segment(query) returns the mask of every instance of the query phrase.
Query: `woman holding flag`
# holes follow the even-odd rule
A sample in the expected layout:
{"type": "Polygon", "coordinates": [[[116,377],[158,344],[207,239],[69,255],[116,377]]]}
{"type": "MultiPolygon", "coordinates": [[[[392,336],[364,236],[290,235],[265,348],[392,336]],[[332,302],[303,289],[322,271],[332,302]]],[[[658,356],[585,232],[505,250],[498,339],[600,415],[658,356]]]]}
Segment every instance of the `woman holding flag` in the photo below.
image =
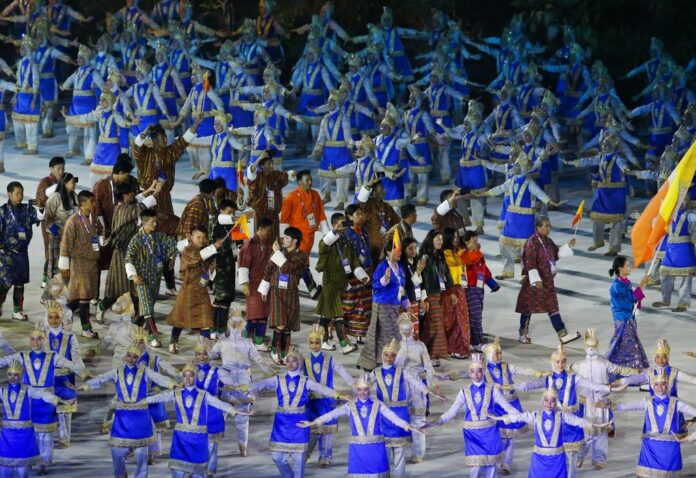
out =
{"type": "Polygon", "coordinates": [[[384,346],[390,343],[392,339],[400,340],[400,336],[397,321],[400,311],[408,309],[409,304],[405,289],[406,283],[406,273],[400,261],[401,251],[401,241],[396,228],[392,241],[386,243],[384,257],[374,270],[372,278],[373,288],[373,298],[371,320],[365,341],[365,345],[357,362],[357,366],[365,370],[373,370],[382,363],[382,350],[384,346]]]}

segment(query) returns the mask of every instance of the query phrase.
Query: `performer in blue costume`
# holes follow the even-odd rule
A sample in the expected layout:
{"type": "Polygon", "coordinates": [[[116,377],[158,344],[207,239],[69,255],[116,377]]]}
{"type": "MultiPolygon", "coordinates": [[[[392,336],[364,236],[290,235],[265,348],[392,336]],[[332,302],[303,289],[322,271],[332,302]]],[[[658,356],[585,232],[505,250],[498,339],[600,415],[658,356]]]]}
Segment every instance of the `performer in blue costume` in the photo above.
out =
{"type": "Polygon", "coordinates": [[[116,389],[115,410],[114,419],[109,442],[113,464],[114,478],[121,478],[126,475],[126,459],[131,452],[135,453],[136,465],[136,471],[134,476],[147,476],[148,456],[147,446],[155,441],[155,430],[148,406],[147,399],[150,381],[167,388],[174,388],[175,382],[151,370],[143,362],[138,363],[141,351],[138,345],[133,345],[127,349],[124,359],[124,365],[89,380],[83,385],[82,390],[91,390],[101,388],[106,382],[113,382],[116,389]]]}
{"type": "Polygon", "coordinates": [[[309,428],[299,428],[297,424],[304,423],[309,424],[307,408],[310,392],[318,397],[333,398],[341,398],[337,392],[302,375],[300,368],[302,357],[296,347],[291,346],[285,357],[287,372],[282,374],[259,381],[252,385],[249,390],[250,395],[254,396],[266,390],[271,390],[275,389],[278,406],[275,415],[269,443],[269,450],[282,478],[304,477],[304,470],[306,459],[306,450],[310,435],[309,428]]]}
{"type": "MultiPolygon", "coordinates": [[[[427,204],[429,192],[429,176],[433,166],[431,151],[431,143],[436,133],[431,116],[424,103],[425,97],[423,92],[416,85],[408,85],[410,95],[408,105],[410,109],[406,110],[403,116],[404,128],[408,136],[412,138],[411,143],[407,148],[410,179],[408,186],[409,197],[415,196],[417,204],[422,206],[427,204]]],[[[449,156],[446,163],[449,164],[449,156]]]]}
{"type": "Polygon", "coordinates": [[[16,84],[16,94],[12,111],[12,118],[16,144],[15,149],[22,149],[27,148],[26,155],[33,155],[38,154],[38,124],[40,120],[40,78],[38,66],[34,59],[35,42],[29,34],[22,39],[20,50],[22,56],[17,63],[16,84]]]}
{"type": "MultiPolygon", "coordinates": [[[[318,383],[334,390],[334,378],[337,373],[347,385],[352,388],[354,380],[344,367],[330,356],[324,354],[322,347],[324,339],[324,330],[319,324],[315,324],[309,335],[309,342],[310,356],[306,357],[302,365],[303,374],[318,383]]],[[[330,468],[333,455],[333,435],[338,431],[338,419],[324,421],[321,425],[312,427],[307,452],[307,461],[310,458],[315,446],[319,444],[319,462],[320,468],[330,468]]],[[[310,421],[332,411],[336,405],[335,398],[313,397],[311,393],[307,405],[307,416],[310,421]]]]}
{"type": "Polygon", "coordinates": [[[238,180],[237,165],[234,161],[234,150],[238,151],[243,150],[244,145],[235,138],[229,131],[229,116],[223,111],[216,110],[214,123],[215,133],[211,142],[211,166],[209,174],[210,179],[222,178],[225,182],[226,189],[236,193],[238,190],[238,180]]]}
{"type": "Polygon", "coordinates": [[[405,204],[405,184],[408,179],[408,166],[402,159],[402,149],[406,148],[409,142],[408,139],[400,135],[396,125],[396,119],[392,116],[387,114],[380,124],[380,133],[375,139],[376,151],[376,155],[386,175],[381,180],[384,187],[385,195],[384,199],[390,206],[399,206],[405,204]]]}
{"type": "Polygon", "coordinates": [[[172,478],[182,478],[186,476],[201,477],[208,472],[209,437],[208,432],[208,417],[214,410],[223,412],[233,415],[250,415],[254,412],[241,412],[236,410],[233,405],[222,401],[212,393],[198,387],[197,382],[198,367],[194,361],[189,361],[182,370],[183,382],[182,388],[151,395],[146,398],[148,404],[163,404],[172,401],[175,405],[176,423],[172,438],[169,456],[169,467],[172,471],[172,478]]]}
{"type": "Polygon", "coordinates": [[[644,115],[650,114],[650,125],[649,129],[650,133],[649,144],[650,146],[646,154],[646,160],[654,162],[658,160],[665,148],[670,142],[673,134],[680,122],[680,115],[673,105],[666,97],[666,85],[659,80],[652,88],[652,101],[631,110],[630,115],[633,118],[644,115]]]}
{"type": "Polygon", "coordinates": [[[389,476],[389,463],[384,435],[384,422],[408,432],[415,430],[409,423],[400,417],[381,401],[370,399],[371,382],[368,375],[361,375],[355,382],[357,398],[311,421],[305,420],[300,422],[296,425],[303,428],[322,424],[339,418],[343,416],[349,416],[351,427],[351,437],[349,441],[349,454],[347,474],[347,478],[377,478],[389,476]]]}
{"type": "Polygon", "coordinates": [[[176,70],[173,65],[169,62],[169,46],[164,39],[157,39],[154,44],[156,62],[150,72],[150,80],[159,91],[167,110],[162,112],[164,117],[160,121],[166,132],[169,144],[174,141],[174,130],[172,125],[166,118],[175,119],[178,114],[178,102],[185,102],[187,94],[176,70]]]}

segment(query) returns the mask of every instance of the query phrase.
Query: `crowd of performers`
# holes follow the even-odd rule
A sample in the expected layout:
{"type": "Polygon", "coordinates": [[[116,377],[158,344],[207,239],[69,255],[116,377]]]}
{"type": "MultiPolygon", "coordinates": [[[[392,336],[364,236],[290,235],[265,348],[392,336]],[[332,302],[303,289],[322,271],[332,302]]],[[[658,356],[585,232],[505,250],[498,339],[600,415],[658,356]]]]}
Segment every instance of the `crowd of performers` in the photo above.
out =
{"type": "MultiPolygon", "coordinates": [[[[626,107],[605,65],[577,41],[571,26],[562,27],[562,44],[555,53],[527,38],[523,18],[515,15],[500,37],[470,38],[457,21],[434,9],[424,31],[398,27],[388,6],[364,35],[350,36],[336,21],[331,1],[305,24],[291,28],[274,16],[275,1],[260,0],[258,18],[244,20],[236,31],[215,30],[195,20],[193,2],[162,0],[148,16],[134,0],[106,18],[95,46],[78,42],[74,25],[93,21],[59,1],[13,0],[0,17],[16,28],[2,40],[19,48],[15,69],[0,61],[2,94],[10,96],[15,148],[36,156],[41,142],[55,136],[54,119],[63,116],[69,145],[65,155],[53,157],[31,203],[25,204],[23,184],[13,181],[7,185],[8,202],[0,208],[0,308],[12,288],[12,319],[25,322],[24,289],[29,282],[29,246],[35,225],[41,229],[45,252],[42,283],[46,317],[31,334],[29,351],[17,353],[4,343],[9,385],[2,388],[3,416],[0,445],[1,472],[23,475],[32,463],[43,473],[51,462],[56,428],[59,448],[70,446],[71,417],[78,392],[113,382],[117,391],[103,430],[109,431],[115,478],[125,476],[125,460],[134,452],[137,477],[143,476],[161,448],[160,429],[168,424],[167,401],[177,410],[169,458],[173,476],[214,474],[227,413],[235,416],[240,455],[247,456],[248,426],[255,396],[269,390],[279,401],[268,447],[281,476],[303,476],[306,458],[317,447],[320,467],[331,466],[333,438],[341,415],[350,419],[349,477],[404,476],[408,447],[413,464],[425,459],[426,428],[446,423],[463,409],[466,463],[475,477],[511,473],[516,437],[531,427],[537,436],[529,476],[573,476],[592,448],[592,466],[604,469],[614,410],[646,410],[637,476],[675,476],[681,469],[680,441],[689,439],[684,417],[696,410],[677,398],[678,381],[696,384],[696,379],[669,366],[669,345],[661,339],[651,365],[638,337],[635,316],[648,286],[660,285],[661,297],[653,307],[668,307],[677,288],[676,313],[688,311],[695,268],[696,187],[689,189],[651,268],[634,290],[629,259],[620,254],[628,220],[627,197],[655,192],[690,147],[696,132],[696,100],[690,82],[696,61],[680,67],[657,38],[650,39],[649,59],[623,76],[645,75],[645,89],[626,107]],[[615,333],[603,358],[595,330],[585,331],[586,360],[567,367],[564,345],[583,337],[563,322],[554,283],[558,260],[573,256],[574,238],[559,247],[551,238],[547,211],[560,207],[559,173],[592,180],[593,251],[604,248],[609,225],[607,256],[613,258],[610,293],[615,333]],[[499,342],[486,343],[483,328],[484,296],[515,277],[515,263],[521,263],[522,286],[516,304],[519,343],[530,344],[531,314],[546,313],[561,342],[546,371],[504,363],[499,342]],[[504,196],[498,224],[502,272],[493,276],[480,248],[488,197],[504,196]],[[192,359],[180,373],[155,351],[163,345],[154,312],[162,279],[167,296],[177,298],[165,321],[171,328],[168,351],[192,359]],[[171,200],[178,159],[189,157],[200,190],[177,217],[171,200]],[[79,319],[82,338],[102,345],[88,348],[86,358],[113,347],[114,370],[90,379],[72,326],[79,319]],[[316,302],[316,320],[304,359],[290,338],[301,329],[300,289],[316,302]],[[429,423],[430,395],[443,400],[437,381],[468,379],[448,412],[429,423]],[[438,179],[444,188],[430,218],[431,228],[420,245],[413,235],[418,206],[428,207],[429,185],[438,179]],[[283,171],[286,143],[318,162],[317,170],[283,171]],[[483,54],[494,58],[498,74],[487,86],[468,79],[483,54]],[[308,36],[300,59],[288,69],[282,44],[291,34],[308,36]],[[89,190],[77,190],[78,178],[66,169],[66,159],[81,156],[90,167],[89,190]],[[629,386],[647,386],[651,394],[640,402],[613,403],[608,396],[629,386]],[[517,392],[544,388],[540,410],[523,413],[517,392]],[[472,360],[463,377],[435,373],[442,361],[472,360]],[[360,376],[355,378],[331,356],[355,353],[360,376]],[[186,329],[200,332],[196,349],[179,351],[179,338],[186,329]],[[355,390],[357,398],[336,392],[334,374],[355,390]],[[252,361],[269,378],[251,381],[252,361]],[[405,39],[424,53],[408,58],[405,39]],[[515,385],[512,375],[526,375],[537,379],[515,385]]],[[[5,111],[1,111],[0,166],[4,172],[5,111]]]]}

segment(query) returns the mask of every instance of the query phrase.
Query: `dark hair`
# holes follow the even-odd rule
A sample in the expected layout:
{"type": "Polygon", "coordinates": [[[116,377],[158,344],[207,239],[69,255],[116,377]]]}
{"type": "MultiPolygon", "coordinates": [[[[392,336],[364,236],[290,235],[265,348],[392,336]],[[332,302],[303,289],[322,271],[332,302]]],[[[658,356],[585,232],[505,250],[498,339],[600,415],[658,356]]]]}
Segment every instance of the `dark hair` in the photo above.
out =
{"type": "Polygon", "coordinates": [[[11,181],[7,186],[7,193],[13,193],[15,189],[19,188],[24,189],[22,184],[20,182],[16,181],[11,181]]]}
{"type": "Polygon", "coordinates": [[[74,191],[70,194],[64,186],[74,178],[77,184],[77,178],[70,173],[64,173],[58,183],[56,188],[56,192],[60,193],[61,202],[63,209],[68,212],[78,205],[78,201],[77,196],[74,191]]]}
{"type": "Polygon", "coordinates": [[[445,228],[442,230],[443,238],[443,249],[454,249],[454,239],[458,233],[456,229],[452,228],[445,228]]]}
{"type": "Polygon", "coordinates": [[[619,270],[622,266],[623,268],[628,260],[627,256],[619,255],[614,258],[611,269],[610,268],[608,272],[610,277],[615,276],[613,275],[619,276],[619,270]]]}
{"type": "Polygon", "coordinates": [[[273,220],[267,217],[263,217],[259,219],[257,224],[256,227],[257,230],[266,228],[273,227],[274,223],[273,220]]]}
{"type": "Polygon", "coordinates": [[[417,243],[416,239],[412,237],[406,237],[402,239],[402,250],[405,251],[411,244],[416,243],[417,243]]]}
{"type": "Polygon", "coordinates": [[[297,228],[293,227],[289,227],[284,230],[284,235],[296,240],[298,244],[302,241],[302,232],[297,228]]]}
{"type": "Polygon", "coordinates": [[[151,126],[150,137],[154,139],[156,137],[161,135],[165,135],[166,137],[166,133],[163,127],[159,124],[154,124],[151,126]]]}
{"type": "Polygon", "coordinates": [[[263,151],[257,160],[257,167],[260,168],[264,166],[267,162],[272,161],[273,157],[266,151],[263,151]]]}
{"type": "Polygon", "coordinates": [[[412,204],[405,204],[401,206],[400,210],[400,214],[402,219],[416,213],[416,206],[412,204]]]}
{"type": "Polygon", "coordinates": [[[206,227],[205,226],[195,225],[197,226],[193,226],[191,230],[191,235],[192,235],[196,232],[201,232],[207,235],[208,233],[208,231],[206,227]]]}
{"type": "Polygon", "coordinates": [[[123,197],[127,194],[136,192],[132,183],[128,182],[124,183],[115,185],[115,197],[118,202],[123,201],[123,197]]]}
{"type": "Polygon", "coordinates": [[[90,191],[88,191],[84,190],[86,191],[81,191],[78,195],[78,202],[80,205],[86,202],[94,197],[94,194],[90,191]]]}
{"type": "Polygon", "coordinates": [[[550,220],[548,216],[542,215],[540,215],[535,217],[535,228],[538,228],[542,226],[545,222],[549,222],[550,225],[550,220]]]}
{"type": "Polygon", "coordinates": [[[133,169],[133,168],[132,164],[128,161],[121,161],[117,160],[112,169],[112,174],[117,174],[130,173],[133,169]]]}
{"type": "Polygon", "coordinates": [[[431,229],[427,234],[421,245],[419,252],[420,256],[427,255],[433,257],[442,253],[441,249],[437,255],[434,246],[434,238],[443,233],[438,229],[431,229]]]}
{"type": "Polygon", "coordinates": [[[225,178],[219,177],[212,179],[215,185],[215,189],[225,188],[226,190],[226,183],[224,179],[225,178]]]}
{"type": "Polygon", "coordinates": [[[49,164],[49,168],[52,168],[59,165],[65,165],[65,159],[59,156],[55,156],[50,159],[49,164]]]}
{"type": "Polygon", "coordinates": [[[474,230],[466,230],[463,238],[462,239],[462,245],[470,240],[475,237],[478,237],[478,233],[474,230]]]}
{"type": "Polygon", "coordinates": [[[219,206],[219,210],[223,210],[227,208],[231,208],[236,209],[236,204],[233,200],[225,198],[226,199],[221,200],[219,206]]]}
{"type": "Polygon", "coordinates": [[[299,183],[305,175],[306,176],[310,176],[311,178],[311,174],[310,170],[306,169],[305,170],[301,170],[297,172],[296,177],[297,182],[299,183]]]}
{"type": "Polygon", "coordinates": [[[148,208],[141,211],[140,216],[141,219],[155,218],[157,217],[157,213],[154,209],[150,208],[148,208]]]}
{"type": "Polygon", "coordinates": [[[331,223],[332,225],[338,220],[345,217],[344,213],[336,212],[337,213],[333,213],[331,217],[331,223]]]}
{"type": "Polygon", "coordinates": [[[442,202],[444,201],[452,194],[453,190],[451,189],[444,189],[440,194],[440,202],[442,202]]]}
{"type": "Polygon", "coordinates": [[[353,215],[359,208],[357,204],[349,204],[345,209],[345,213],[346,217],[349,217],[353,215]]]}
{"type": "Polygon", "coordinates": [[[215,191],[216,187],[215,183],[216,182],[211,179],[207,178],[200,181],[199,186],[199,192],[205,194],[211,194],[215,191]]]}

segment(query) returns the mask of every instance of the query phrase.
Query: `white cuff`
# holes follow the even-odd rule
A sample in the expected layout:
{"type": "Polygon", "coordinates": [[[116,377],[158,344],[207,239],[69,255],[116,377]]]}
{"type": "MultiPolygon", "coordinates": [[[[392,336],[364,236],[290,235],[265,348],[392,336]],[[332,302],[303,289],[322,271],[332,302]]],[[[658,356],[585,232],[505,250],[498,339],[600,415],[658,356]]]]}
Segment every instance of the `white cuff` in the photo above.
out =
{"type": "Polygon", "coordinates": [[[184,133],[183,138],[187,143],[192,143],[197,137],[198,136],[194,133],[190,131],[190,129],[184,133]]]}
{"type": "Polygon", "coordinates": [[[44,219],[44,215],[37,206],[34,206],[34,207],[36,211],[37,220],[41,221],[44,219]]]}
{"type": "Polygon", "coordinates": [[[70,266],[70,258],[65,256],[60,256],[58,262],[58,268],[61,270],[69,270],[70,266]]]}
{"type": "Polygon", "coordinates": [[[367,202],[370,196],[371,192],[372,191],[363,185],[360,190],[357,197],[358,201],[358,202],[363,203],[367,202]]]}
{"type": "Polygon", "coordinates": [[[422,279],[420,275],[416,272],[414,272],[412,276],[412,281],[414,285],[414,286],[418,286],[422,284],[422,279]]]}
{"type": "Polygon", "coordinates": [[[329,225],[327,220],[323,220],[320,224],[320,230],[325,234],[331,231],[331,229],[329,225]]]}
{"type": "Polygon", "coordinates": [[[212,270],[214,271],[210,272],[209,276],[211,281],[215,279],[217,272],[217,270],[212,270]]]}
{"type": "Polygon", "coordinates": [[[57,188],[57,184],[54,184],[46,189],[45,193],[47,197],[51,196],[52,194],[56,192],[57,188]]]}
{"type": "Polygon", "coordinates": [[[267,280],[262,280],[262,281],[257,289],[257,291],[263,295],[269,294],[268,293],[270,289],[270,284],[267,280]]]}
{"type": "Polygon", "coordinates": [[[217,216],[217,220],[220,225],[233,225],[234,221],[232,215],[226,214],[220,214],[217,216]]]}
{"type": "Polygon", "coordinates": [[[249,269],[245,267],[240,267],[238,270],[238,283],[241,285],[248,283],[249,283],[249,269]]]}
{"type": "Polygon", "coordinates": [[[140,136],[140,134],[136,135],[134,142],[136,146],[141,147],[144,145],[145,141],[145,139],[140,136]]]}
{"type": "Polygon", "coordinates": [[[176,245],[177,249],[180,253],[183,253],[184,249],[189,245],[189,243],[188,239],[184,239],[177,241],[176,245]]]}
{"type": "Polygon", "coordinates": [[[436,212],[441,216],[445,216],[452,208],[449,202],[449,201],[446,200],[443,202],[437,207],[436,212]]]}
{"type": "Polygon", "coordinates": [[[329,232],[322,238],[322,240],[326,246],[331,246],[339,239],[339,235],[335,232],[333,230],[329,232]]]}
{"type": "Polygon", "coordinates": [[[426,290],[422,288],[421,291],[421,300],[426,300],[428,296],[426,290]]]}
{"type": "Polygon", "coordinates": [[[558,253],[559,259],[562,258],[569,257],[574,255],[572,248],[570,248],[567,243],[560,247],[558,253]]]}
{"type": "Polygon", "coordinates": [[[251,166],[247,167],[246,173],[248,181],[252,181],[256,180],[258,171],[258,165],[256,171],[254,172],[251,171],[251,166]]]}
{"type": "Polygon", "coordinates": [[[531,285],[533,286],[538,282],[542,282],[541,278],[537,269],[533,269],[528,271],[528,277],[531,285]]]}
{"type": "Polygon", "coordinates": [[[275,264],[279,267],[282,267],[287,260],[283,253],[280,251],[276,251],[278,252],[274,252],[270,259],[275,264]]]}
{"type": "Polygon", "coordinates": [[[357,267],[354,271],[354,275],[358,280],[362,281],[366,278],[369,279],[369,275],[366,272],[362,267],[357,267]]]}
{"type": "Polygon", "coordinates": [[[130,263],[126,263],[125,266],[126,274],[128,279],[131,280],[137,275],[137,271],[134,265],[130,263]]]}
{"type": "Polygon", "coordinates": [[[292,170],[287,170],[288,178],[292,181],[294,181],[296,178],[296,171],[292,170]]]}
{"type": "Polygon", "coordinates": [[[211,244],[200,251],[200,255],[201,257],[204,261],[208,259],[217,253],[217,250],[214,245],[211,244]]]}
{"type": "Polygon", "coordinates": [[[138,193],[135,198],[138,203],[142,203],[144,201],[145,197],[143,193],[138,193]]]}

